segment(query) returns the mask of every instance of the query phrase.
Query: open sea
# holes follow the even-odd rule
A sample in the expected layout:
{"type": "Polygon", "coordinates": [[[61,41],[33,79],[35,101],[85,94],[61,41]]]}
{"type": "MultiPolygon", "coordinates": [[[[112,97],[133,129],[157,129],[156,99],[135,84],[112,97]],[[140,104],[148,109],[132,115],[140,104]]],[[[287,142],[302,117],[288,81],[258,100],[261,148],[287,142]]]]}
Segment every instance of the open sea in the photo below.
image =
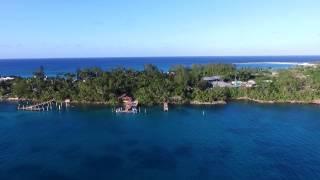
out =
{"type": "MultiPolygon", "coordinates": [[[[169,112],[165,113],[160,106],[148,107],[139,114],[114,114],[109,106],[91,106],[77,105],[61,111],[35,112],[17,111],[15,103],[0,102],[0,180],[129,180],[249,180],[320,180],[320,106],[312,105],[272,104],[260,104],[241,102],[231,102],[227,105],[205,106],[170,106],[169,112]]],[[[122,66],[129,68],[142,69],[144,64],[152,63],[158,66],[164,71],[177,64],[184,65],[214,63],[234,63],[239,67],[288,68],[300,63],[310,63],[320,60],[317,56],[280,57],[201,57],[159,58],[97,58],[75,59],[42,59],[0,60],[0,75],[11,75],[30,76],[35,69],[42,65],[50,76],[67,72],[73,72],[78,68],[97,66],[106,69],[122,66]]]]}
{"type": "Polygon", "coordinates": [[[145,64],[153,64],[158,66],[162,71],[168,71],[172,67],[176,65],[181,65],[190,66],[194,64],[223,63],[232,63],[241,68],[242,67],[278,68],[288,68],[303,63],[307,63],[320,62],[320,56],[216,56],[212,57],[146,57],[124,58],[81,58],[37,59],[4,59],[0,60],[0,75],[4,76],[13,75],[17,75],[26,77],[31,76],[34,71],[41,66],[43,66],[48,76],[53,76],[70,72],[76,72],[77,69],[91,67],[99,67],[105,70],[120,67],[124,67],[139,70],[143,69],[145,64]]]}
{"type": "Polygon", "coordinates": [[[320,107],[311,105],[266,105],[238,102],[232,102],[227,105],[211,106],[171,106],[168,113],[162,112],[160,107],[147,107],[147,113],[119,115],[113,114],[110,108],[103,106],[76,106],[60,112],[53,111],[45,112],[33,112],[17,111],[14,103],[0,103],[0,180],[84,180],[88,179],[103,180],[178,180],[246,180],[250,179],[269,180],[320,180],[320,107]]]}

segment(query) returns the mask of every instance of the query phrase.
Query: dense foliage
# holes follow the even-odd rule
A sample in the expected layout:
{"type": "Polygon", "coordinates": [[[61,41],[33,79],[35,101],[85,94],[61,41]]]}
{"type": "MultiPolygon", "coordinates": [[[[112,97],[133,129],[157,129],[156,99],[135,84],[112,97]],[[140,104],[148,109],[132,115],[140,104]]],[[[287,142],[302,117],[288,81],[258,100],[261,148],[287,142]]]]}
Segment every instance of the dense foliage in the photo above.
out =
{"type": "Polygon", "coordinates": [[[38,100],[47,100],[53,98],[57,100],[71,99],[72,101],[85,102],[99,102],[103,103],[116,104],[119,96],[125,93],[132,96],[143,104],[150,105],[160,103],[167,101],[178,103],[184,103],[192,101],[205,102],[209,102],[221,100],[235,99],[241,97],[245,97],[262,100],[283,101],[299,100],[300,101],[310,101],[316,99],[320,99],[320,67],[301,67],[273,72],[271,70],[253,69],[237,69],[235,66],[227,64],[210,64],[206,65],[194,65],[188,68],[183,66],[176,66],[170,69],[168,73],[163,72],[153,65],[145,65],[144,70],[140,71],[129,69],[119,68],[108,71],[104,71],[98,68],[90,68],[78,70],[75,74],[69,73],[46,78],[43,66],[34,72],[34,76],[29,78],[17,78],[12,81],[0,82],[0,97],[15,97],[38,100]],[[218,75],[226,81],[230,81],[235,79],[245,81],[252,79],[257,82],[257,86],[253,88],[247,88],[243,87],[235,88],[212,88],[208,82],[201,80],[205,76],[213,76],[218,75]]]}

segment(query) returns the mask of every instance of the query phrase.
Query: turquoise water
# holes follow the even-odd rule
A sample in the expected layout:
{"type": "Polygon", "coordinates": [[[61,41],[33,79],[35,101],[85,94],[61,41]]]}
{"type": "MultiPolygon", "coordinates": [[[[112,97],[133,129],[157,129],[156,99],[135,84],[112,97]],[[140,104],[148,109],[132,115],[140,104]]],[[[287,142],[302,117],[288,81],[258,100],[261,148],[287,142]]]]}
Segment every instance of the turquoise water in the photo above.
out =
{"type": "Polygon", "coordinates": [[[168,113],[161,112],[161,107],[148,108],[146,113],[134,115],[117,115],[112,113],[110,108],[102,106],[77,106],[61,112],[24,112],[15,110],[15,104],[0,103],[0,180],[19,179],[41,180],[46,179],[121,179],[144,180],[157,179],[161,180],[182,179],[233,179],[237,180],[258,179],[290,180],[301,179],[316,180],[320,179],[320,107],[309,105],[265,105],[235,102],[227,105],[217,106],[181,106],[171,107],[168,113]]]}

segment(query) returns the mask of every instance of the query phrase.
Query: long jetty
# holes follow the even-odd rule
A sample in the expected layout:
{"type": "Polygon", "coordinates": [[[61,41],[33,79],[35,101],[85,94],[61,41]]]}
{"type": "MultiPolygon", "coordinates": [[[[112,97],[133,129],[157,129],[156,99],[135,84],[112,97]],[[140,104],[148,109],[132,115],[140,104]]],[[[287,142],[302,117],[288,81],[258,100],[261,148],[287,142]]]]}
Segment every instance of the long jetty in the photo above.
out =
{"type": "MultiPolygon", "coordinates": [[[[22,105],[22,107],[19,103],[18,110],[34,111],[49,111],[49,109],[52,109],[52,105],[55,100],[53,99],[48,101],[32,105],[22,105]]],[[[61,108],[59,104],[59,109],[61,108]]]]}

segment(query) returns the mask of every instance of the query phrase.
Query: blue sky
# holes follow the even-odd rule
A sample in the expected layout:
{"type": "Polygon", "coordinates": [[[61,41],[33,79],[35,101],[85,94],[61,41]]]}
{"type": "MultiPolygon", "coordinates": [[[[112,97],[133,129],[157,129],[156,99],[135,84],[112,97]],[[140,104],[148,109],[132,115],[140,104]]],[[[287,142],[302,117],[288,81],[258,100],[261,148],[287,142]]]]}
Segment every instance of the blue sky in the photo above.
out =
{"type": "Polygon", "coordinates": [[[320,55],[320,0],[314,0],[115,0],[111,1],[103,0],[2,0],[0,7],[0,58],[78,57],[151,56],[208,56],[231,55],[320,55]]]}

